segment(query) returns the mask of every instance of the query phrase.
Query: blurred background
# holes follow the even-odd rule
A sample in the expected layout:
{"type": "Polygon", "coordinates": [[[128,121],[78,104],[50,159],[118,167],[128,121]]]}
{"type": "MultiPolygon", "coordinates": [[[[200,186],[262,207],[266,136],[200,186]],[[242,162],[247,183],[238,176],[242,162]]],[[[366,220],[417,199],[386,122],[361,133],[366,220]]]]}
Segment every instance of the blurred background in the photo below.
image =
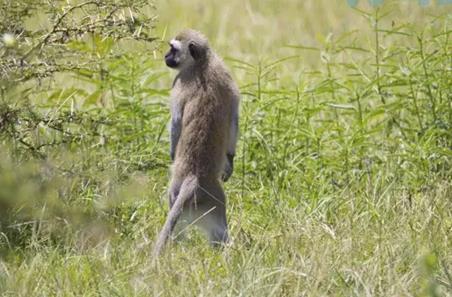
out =
{"type": "MultiPolygon", "coordinates": [[[[435,1],[431,1],[429,6],[421,6],[418,1],[410,0],[394,1],[390,0],[380,1],[385,6],[371,5],[371,1],[364,0],[356,1],[357,5],[352,9],[348,1],[342,0],[273,1],[269,0],[259,1],[247,0],[241,1],[231,0],[225,5],[220,1],[180,1],[170,0],[157,2],[159,23],[157,32],[163,36],[170,37],[183,28],[189,27],[203,31],[210,39],[217,49],[226,55],[246,60],[273,57],[282,57],[293,54],[293,50],[287,49],[287,45],[303,45],[312,47],[319,46],[331,34],[336,37],[347,32],[357,31],[356,37],[369,44],[373,43],[372,28],[369,24],[369,19],[360,16],[360,10],[370,12],[376,7],[384,8],[384,13],[391,12],[383,21],[384,26],[395,28],[405,25],[418,28],[424,27],[431,14],[446,14],[451,12],[451,5],[434,5],[435,1]]],[[[304,64],[312,65],[321,62],[318,58],[304,58],[304,64]]]]}
{"type": "Polygon", "coordinates": [[[391,0],[380,1],[312,0],[298,1],[248,0],[212,1],[188,0],[128,1],[123,0],[69,1],[0,0],[0,215],[0,295],[5,296],[131,296],[448,296],[452,285],[452,244],[450,233],[452,226],[452,132],[451,19],[452,5],[437,1],[391,0]],[[194,28],[206,34],[212,46],[225,61],[241,89],[240,135],[234,175],[225,185],[229,205],[228,212],[233,245],[220,251],[210,249],[198,231],[184,231],[185,239],[172,244],[158,269],[151,268],[149,251],[167,213],[166,192],[170,162],[167,126],[169,118],[168,95],[175,73],[165,66],[162,58],[168,47],[167,42],[183,28],[194,28]]]}

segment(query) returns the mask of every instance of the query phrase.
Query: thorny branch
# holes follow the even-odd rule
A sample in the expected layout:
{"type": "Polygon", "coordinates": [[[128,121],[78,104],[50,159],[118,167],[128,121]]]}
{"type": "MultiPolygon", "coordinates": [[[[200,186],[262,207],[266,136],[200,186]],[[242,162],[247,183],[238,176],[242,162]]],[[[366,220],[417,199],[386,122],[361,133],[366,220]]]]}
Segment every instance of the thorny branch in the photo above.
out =
{"type": "MultiPolygon", "coordinates": [[[[75,41],[88,43],[89,38],[97,35],[102,40],[109,38],[116,42],[125,39],[130,39],[140,42],[152,42],[156,40],[151,34],[156,18],[155,16],[147,16],[140,12],[150,4],[143,0],[135,2],[107,0],[89,0],[76,5],[67,5],[65,1],[59,1],[43,2],[39,5],[27,3],[19,4],[11,2],[7,2],[0,7],[2,9],[13,11],[20,15],[13,18],[3,12],[0,16],[0,29],[7,30],[7,28],[15,32],[20,31],[14,36],[18,44],[11,49],[0,42],[0,83],[4,85],[9,82],[23,82],[32,79],[52,76],[55,72],[66,71],[70,68],[78,68],[71,64],[73,60],[90,65],[94,65],[96,61],[91,61],[86,52],[71,48],[70,44],[75,41]],[[45,12],[49,20],[54,20],[52,25],[47,30],[31,32],[24,29],[24,22],[31,15],[30,11],[45,12]],[[56,59],[64,61],[68,65],[51,62],[56,59]],[[10,24],[15,20],[16,24],[10,24]]],[[[11,33],[6,31],[0,33],[0,35],[11,33]]]]}
{"type": "Polygon", "coordinates": [[[0,137],[15,141],[37,158],[45,158],[45,147],[69,143],[96,141],[104,136],[98,129],[112,124],[99,113],[67,112],[57,109],[52,111],[52,116],[48,118],[31,104],[17,102],[27,102],[28,93],[41,84],[43,79],[51,80],[62,73],[81,77],[91,77],[95,79],[106,71],[103,63],[121,58],[117,51],[112,50],[111,45],[117,46],[119,50],[121,40],[131,40],[135,42],[152,42],[157,39],[151,35],[157,17],[143,13],[152,14],[153,5],[146,0],[88,0],[83,2],[56,0],[5,0],[0,3],[0,137]],[[32,19],[36,15],[47,17],[48,23],[32,19]],[[27,27],[26,22],[39,22],[33,25],[33,30],[27,27]],[[42,132],[50,137],[37,137],[42,132]],[[4,98],[14,98],[8,101],[4,98]],[[97,49],[104,46],[104,50],[97,49]]]}

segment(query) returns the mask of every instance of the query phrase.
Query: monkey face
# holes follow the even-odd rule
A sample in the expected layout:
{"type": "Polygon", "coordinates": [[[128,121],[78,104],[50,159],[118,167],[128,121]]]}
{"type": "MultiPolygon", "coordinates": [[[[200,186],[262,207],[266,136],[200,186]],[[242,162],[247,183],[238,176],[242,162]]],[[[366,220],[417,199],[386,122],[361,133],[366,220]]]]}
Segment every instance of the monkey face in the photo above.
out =
{"type": "Polygon", "coordinates": [[[182,42],[178,40],[174,39],[169,42],[170,49],[165,56],[165,62],[168,67],[176,69],[180,69],[186,67],[184,66],[190,63],[189,58],[186,53],[187,52],[186,47],[183,42],[182,42]]]}
{"type": "Polygon", "coordinates": [[[177,49],[170,41],[170,50],[166,53],[165,58],[165,62],[168,67],[172,68],[176,68],[179,66],[180,62],[180,49],[177,49]]]}
{"type": "Polygon", "coordinates": [[[194,49],[192,44],[186,40],[173,39],[169,42],[170,50],[166,53],[165,58],[165,62],[168,67],[175,69],[181,70],[190,66],[194,64],[195,61],[194,56],[194,49]]]}

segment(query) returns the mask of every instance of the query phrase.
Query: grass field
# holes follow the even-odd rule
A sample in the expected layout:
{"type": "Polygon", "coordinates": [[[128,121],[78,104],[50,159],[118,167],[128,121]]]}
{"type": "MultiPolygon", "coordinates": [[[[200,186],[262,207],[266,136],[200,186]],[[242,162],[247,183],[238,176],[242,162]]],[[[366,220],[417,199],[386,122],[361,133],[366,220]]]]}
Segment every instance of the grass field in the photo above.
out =
{"type": "MultiPolygon", "coordinates": [[[[174,74],[161,62],[166,43],[135,47],[120,45],[128,50],[118,62],[104,62],[111,76],[107,79],[62,76],[43,82],[33,89],[18,86],[8,93],[2,92],[2,104],[29,119],[28,106],[51,119],[33,127],[15,126],[15,135],[26,135],[15,140],[2,135],[0,146],[4,152],[0,161],[0,296],[452,296],[452,5],[419,6],[417,1],[387,1],[376,9],[363,0],[353,9],[343,0],[264,0],[203,1],[199,0],[161,0],[148,12],[158,16],[154,33],[159,39],[168,40],[182,28],[191,27],[204,32],[231,70],[241,89],[240,136],[234,174],[225,185],[232,245],[220,250],[212,250],[198,230],[188,230],[184,239],[170,244],[157,268],[151,266],[152,244],[166,216],[169,157],[167,96],[174,74]],[[50,125],[59,121],[73,139],[69,141],[50,125]],[[66,124],[62,119],[69,114],[72,120],[66,124]],[[53,144],[39,146],[47,140],[53,144]],[[32,150],[25,143],[35,144],[32,150]]],[[[121,51],[114,46],[105,51],[121,51]]]]}

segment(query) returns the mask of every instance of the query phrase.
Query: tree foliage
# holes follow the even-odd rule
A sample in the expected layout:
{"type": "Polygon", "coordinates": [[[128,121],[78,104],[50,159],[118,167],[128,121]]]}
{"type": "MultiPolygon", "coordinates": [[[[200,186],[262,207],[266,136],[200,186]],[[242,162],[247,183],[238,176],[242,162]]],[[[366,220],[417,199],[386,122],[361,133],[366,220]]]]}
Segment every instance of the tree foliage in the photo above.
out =
{"type": "Polygon", "coordinates": [[[155,158],[149,158],[145,161],[126,160],[132,150],[142,150],[149,141],[142,133],[145,125],[155,132],[148,135],[153,138],[161,120],[155,121],[162,107],[158,103],[156,108],[143,105],[143,100],[161,91],[148,88],[146,93],[134,92],[134,85],[150,83],[154,76],[151,55],[159,44],[152,31],[155,23],[154,7],[146,1],[112,0],[72,1],[17,1],[7,0],[0,3],[0,149],[6,156],[0,163],[0,232],[8,235],[9,241],[30,239],[29,232],[36,231],[36,223],[58,228],[82,217],[95,217],[103,214],[94,198],[105,197],[112,199],[125,175],[116,172],[128,172],[129,166],[135,169],[159,165],[155,158]],[[148,54],[134,55],[134,48],[146,49],[148,54]],[[150,77],[145,81],[139,81],[138,77],[145,72],[150,77]],[[123,142],[125,135],[130,140],[129,144],[123,142]]]}
{"type": "Polygon", "coordinates": [[[40,79],[51,76],[58,72],[67,71],[75,72],[85,70],[89,71],[95,69],[99,62],[99,55],[103,57],[109,54],[112,45],[120,40],[134,40],[150,42],[156,40],[151,34],[155,18],[147,16],[140,12],[147,6],[147,1],[123,1],[101,0],[71,2],[61,1],[14,1],[8,0],[0,4],[0,30],[3,34],[3,46],[0,52],[1,59],[0,70],[3,88],[8,84],[14,84],[36,78],[40,79]],[[101,39],[104,46],[101,50],[94,48],[101,39]],[[88,56],[86,50],[90,45],[89,40],[92,44],[92,54],[88,56]],[[26,25],[33,22],[33,26],[26,25]]]}

